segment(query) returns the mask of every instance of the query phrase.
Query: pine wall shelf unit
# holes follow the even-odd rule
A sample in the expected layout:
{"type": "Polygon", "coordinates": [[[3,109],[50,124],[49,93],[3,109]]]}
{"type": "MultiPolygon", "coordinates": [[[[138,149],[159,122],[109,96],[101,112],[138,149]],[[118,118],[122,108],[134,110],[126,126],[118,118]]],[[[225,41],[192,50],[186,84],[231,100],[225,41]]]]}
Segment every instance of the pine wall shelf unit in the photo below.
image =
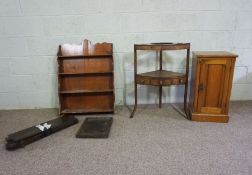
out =
{"type": "Polygon", "coordinates": [[[87,40],[84,40],[83,47],[83,55],[65,56],[62,55],[61,46],[59,46],[58,55],[58,93],[60,106],[59,109],[60,114],[75,114],[98,113],[114,113],[114,84],[113,51],[113,47],[112,43],[101,43],[91,44],[91,42],[87,40]]]}

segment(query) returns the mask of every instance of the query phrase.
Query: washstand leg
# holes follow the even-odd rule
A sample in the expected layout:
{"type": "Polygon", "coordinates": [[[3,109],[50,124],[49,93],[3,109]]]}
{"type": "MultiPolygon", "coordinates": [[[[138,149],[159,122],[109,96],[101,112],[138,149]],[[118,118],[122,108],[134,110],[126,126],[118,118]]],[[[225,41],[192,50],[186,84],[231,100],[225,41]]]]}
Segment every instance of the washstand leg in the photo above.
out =
{"type": "Polygon", "coordinates": [[[159,86],[159,108],[163,107],[162,106],[162,86],[159,86]]]}
{"type": "Polygon", "coordinates": [[[186,68],[186,80],[184,92],[184,109],[187,119],[189,119],[189,115],[187,111],[187,104],[188,88],[189,70],[189,66],[190,52],[190,48],[187,49],[186,68]]]}
{"type": "Polygon", "coordinates": [[[134,89],[135,93],[135,103],[134,108],[130,116],[130,118],[134,118],[133,117],[137,108],[137,85],[135,81],[135,91],[134,89]]]}
{"type": "Polygon", "coordinates": [[[187,88],[188,84],[187,82],[185,85],[184,99],[184,111],[187,119],[190,119],[188,118],[187,105],[187,90],[188,86],[187,88]]]}

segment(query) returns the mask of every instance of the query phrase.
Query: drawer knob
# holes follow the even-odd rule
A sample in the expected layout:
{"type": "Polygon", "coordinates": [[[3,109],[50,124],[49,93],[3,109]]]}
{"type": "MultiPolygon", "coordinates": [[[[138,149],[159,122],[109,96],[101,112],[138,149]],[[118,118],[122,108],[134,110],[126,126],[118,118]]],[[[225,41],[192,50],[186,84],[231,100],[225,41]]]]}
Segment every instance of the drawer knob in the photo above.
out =
{"type": "Polygon", "coordinates": [[[198,91],[203,91],[204,87],[203,89],[203,84],[201,82],[198,86],[198,91]]]}
{"type": "Polygon", "coordinates": [[[163,83],[164,82],[160,81],[159,84],[162,85],[163,83]]]}

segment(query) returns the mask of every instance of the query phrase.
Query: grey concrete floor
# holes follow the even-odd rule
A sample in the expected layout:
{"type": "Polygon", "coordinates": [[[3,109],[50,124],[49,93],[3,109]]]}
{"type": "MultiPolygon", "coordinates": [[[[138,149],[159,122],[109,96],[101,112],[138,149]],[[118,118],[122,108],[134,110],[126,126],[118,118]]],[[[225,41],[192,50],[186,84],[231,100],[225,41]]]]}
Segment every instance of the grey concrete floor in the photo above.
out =
{"type": "Polygon", "coordinates": [[[108,175],[122,175],[126,174],[131,175],[204,175],[252,175],[252,101],[245,101],[243,102],[232,102],[230,108],[230,120],[228,124],[214,123],[207,123],[193,122],[186,119],[179,114],[170,106],[166,106],[160,109],[156,107],[145,105],[140,107],[137,111],[133,119],[129,119],[129,110],[125,107],[121,107],[117,108],[115,115],[105,115],[114,117],[114,122],[111,129],[110,137],[107,139],[76,139],[75,135],[83,121],[87,116],[78,116],[79,123],[75,125],[15,151],[6,151],[4,146],[5,142],[4,138],[11,133],[57,117],[57,109],[20,110],[0,111],[0,174],[5,175],[56,174],[65,175],[63,174],[108,175]]]}

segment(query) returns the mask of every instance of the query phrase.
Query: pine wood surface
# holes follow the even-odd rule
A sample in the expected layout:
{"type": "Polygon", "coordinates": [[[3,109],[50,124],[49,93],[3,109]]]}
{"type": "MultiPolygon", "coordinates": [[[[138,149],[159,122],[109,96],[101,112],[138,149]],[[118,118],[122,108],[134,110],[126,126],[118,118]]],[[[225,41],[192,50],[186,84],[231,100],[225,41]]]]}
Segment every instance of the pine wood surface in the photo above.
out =
{"type": "Polygon", "coordinates": [[[190,99],[189,103],[190,113],[191,119],[197,121],[222,122],[228,122],[228,115],[229,103],[231,91],[235,61],[237,56],[231,53],[223,51],[209,51],[205,52],[193,52],[192,72],[191,85],[190,99]]]}

